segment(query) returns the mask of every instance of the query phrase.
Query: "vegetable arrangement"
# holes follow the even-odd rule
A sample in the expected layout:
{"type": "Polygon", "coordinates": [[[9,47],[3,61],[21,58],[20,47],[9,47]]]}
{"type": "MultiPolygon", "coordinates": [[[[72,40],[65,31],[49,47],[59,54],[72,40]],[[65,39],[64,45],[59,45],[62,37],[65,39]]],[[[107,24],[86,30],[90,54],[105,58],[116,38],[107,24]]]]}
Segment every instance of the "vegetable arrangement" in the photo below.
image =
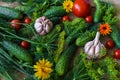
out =
{"type": "MultiPolygon", "coordinates": [[[[120,33],[116,25],[119,21],[115,13],[115,8],[111,3],[98,0],[93,0],[95,5],[95,11],[93,15],[91,14],[92,10],[92,6],[90,4],[88,0],[50,0],[40,0],[42,1],[37,0],[33,1],[34,0],[14,0],[21,4],[15,8],[12,8],[0,6],[0,63],[0,77],[2,77],[6,80],[16,80],[15,75],[11,75],[13,69],[26,75],[25,80],[119,80],[120,76],[120,70],[119,65],[116,61],[120,59],[120,50],[119,35],[120,33]],[[101,37],[108,36],[106,35],[110,35],[111,39],[107,40],[105,44],[101,42],[101,37]],[[72,19],[69,15],[72,12],[77,18],[72,19]],[[110,53],[113,55],[107,55],[109,49],[115,50],[110,53]],[[79,50],[77,49],[82,48],[79,50]]],[[[15,2],[12,0],[3,0],[9,2],[15,2]]]]}

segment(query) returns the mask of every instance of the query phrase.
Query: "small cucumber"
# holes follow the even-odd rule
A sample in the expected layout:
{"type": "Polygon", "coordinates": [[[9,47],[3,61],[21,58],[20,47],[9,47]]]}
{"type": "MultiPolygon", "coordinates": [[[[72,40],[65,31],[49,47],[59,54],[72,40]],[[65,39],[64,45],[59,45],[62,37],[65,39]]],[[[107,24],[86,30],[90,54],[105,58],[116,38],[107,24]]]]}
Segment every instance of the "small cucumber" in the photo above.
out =
{"type": "Polygon", "coordinates": [[[71,59],[71,57],[74,55],[76,47],[73,43],[73,45],[71,45],[67,48],[66,49],[60,57],[56,65],[55,69],[59,76],[60,76],[64,75],[67,71],[70,63],[69,63],[71,59]]]}
{"type": "Polygon", "coordinates": [[[12,8],[1,6],[0,7],[0,16],[1,18],[10,19],[21,19],[22,18],[22,14],[18,11],[12,8]]]}
{"type": "Polygon", "coordinates": [[[49,7],[51,8],[47,10],[43,15],[49,18],[56,17],[60,17],[66,14],[66,12],[63,8],[62,6],[51,6],[53,7],[49,7]]]}
{"type": "Polygon", "coordinates": [[[25,61],[26,62],[31,63],[32,59],[32,58],[28,52],[14,43],[13,43],[9,41],[4,41],[3,40],[2,45],[6,50],[8,50],[9,53],[14,56],[21,61],[25,61]]]}
{"type": "Polygon", "coordinates": [[[102,5],[100,1],[101,0],[94,0],[94,2],[96,6],[96,10],[94,16],[94,22],[96,23],[101,21],[103,14],[102,5]]]}
{"type": "Polygon", "coordinates": [[[120,32],[117,26],[111,26],[112,30],[112,33],[110,35],[111,37],[114,41],[118,48],[120,48],[120,32]]]}
{"type": "Polygon", "coordinates": [[[58,24],[60,21],[60,17],[53,17],[49,19],[54,23],[52,24],[58,24]]]}
{"type": "Polygon", "coordinates": [[[18,31],[19,35],[25,37],[29,37],[29,38],[33,36],[34,36],[34,34],[31,28],[29,27],[25,27],[23,28],[18,31]]]}
{"type": "Polygon", "coordinates": [[[73,31],[69,34],[69,37],[68,35],[65,41],[66,45],[69,45],[72,41],[78,37],[80,32],[82,32],[85,28],[86,30],[86,23],[84,19],[80,18],[77,18],[73,20],[72,23],[73,28],[74,27],[73,31]]]}
{"type": "Polygon", "coordinates": [[[88,41],[92,40],[95,36],[95,31],[92,32],[88,31],[84,32],[86,33],[81,33],[81,34],[76,40],[76,44],[77,46],[81,46],[81,47],[85,45],[88,41]]]}

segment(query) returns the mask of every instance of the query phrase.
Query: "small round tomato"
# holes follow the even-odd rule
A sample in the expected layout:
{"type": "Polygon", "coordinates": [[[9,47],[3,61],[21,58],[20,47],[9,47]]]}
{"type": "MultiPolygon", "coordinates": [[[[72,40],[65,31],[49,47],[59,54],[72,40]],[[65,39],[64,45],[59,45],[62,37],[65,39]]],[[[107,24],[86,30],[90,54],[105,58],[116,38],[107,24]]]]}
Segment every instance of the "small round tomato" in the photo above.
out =
{"type": "Polygon", "coordinates": [[[24,49],[28,49],[30,45],[28,42],[23,40],[21,43],[21,47],[26,48],[24,49]]]}
{"type": "Polygon", "coordinates": [[[113,49],[111,48],[115,47],[115,42],[114,41],[110,39],[111,40],[106,41],[106,47],[110,49],[113,49]]]}
{"type": "Polygon", "coordinates": [[[24,19],[24,23],[29,24],[30,24],[32,20],[30,19],[32,18],[26,17],[24,19]]]}
{"type": "Polygon", "coordinates": [[[114,58],[119,59],[120,59],[120,50],[118,49],[116,50],[114,50],[114,58]]]}
{"type": "Polygon", "coordinates": [[[62,21],[70,21],[69,15],[68,17],[67,15],[62,17],[62,21]]]}
{"type": "Polygon", "coordinates": [[[19,30],[21,27],[20,22],[21,21],[17,19],[13,19],[11,22],[11,25],[14,29],[19,30]]]}
{"type": "Polygon", "coordinates": [[[85,19],[87,23],[92,23],[93,21],[93,17],[91,16],[87,16],[85,19]]]}

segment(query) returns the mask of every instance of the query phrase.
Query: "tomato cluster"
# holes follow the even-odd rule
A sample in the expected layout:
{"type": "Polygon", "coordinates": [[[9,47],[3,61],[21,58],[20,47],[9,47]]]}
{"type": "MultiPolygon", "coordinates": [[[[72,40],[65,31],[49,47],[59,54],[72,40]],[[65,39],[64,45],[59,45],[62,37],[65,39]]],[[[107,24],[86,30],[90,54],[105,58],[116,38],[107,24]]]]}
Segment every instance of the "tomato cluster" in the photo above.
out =
{"type": "MultiPolygon", "coordinates": [[[[11,21],[11,26],[16,30],[18,30],[23,27],[21,25],[22,21],[18,19],[14,19],[12,20],[11,21]]],[[[23,23],[28,24],[30,24],[32,20],[28,17],[26,17],[23,19],[23,23]]]]}
{"type": "MultiPolygon", "coordinates": [[[[106,47],[110,49],[113,49],[115,46],[115,42],[111,39],[107,41],[106,42],[106,47]]],[[[120,49],[116,49],[113,51],[113,55],[115,59],[120,59],[120,49]]]]}
{"type": "MultiPolygon", "coordinates": [[[[13,29],[18,30],[22,28],[22,25],[20,24],[30,24],[32,20],[30,19],[32,18],[26,17],[22,20],[24,21],[18,20],[20,19],[15,19],[11,20],[11,24],[12,28],[15,28],[13,29]]],[[[28,42],[23,40],[22,42],[21,40],[20,46],[25,49],[28,49],[30,45],[28,42]]]]}
{"type": "MultiPolygon", "coordinates": [[[[88,23],[92,23],[93,22],[93,18],[94,17],[90,16],[91,11],[91,7],[88,1],[89,0],[75,0],[73,4],[72,12],[75,16],[85,18],[86,22],[88,23]]],[[[68,17],[67,15],[62,17],[62,21],[70,21],[69,15],[68,17]]]]}

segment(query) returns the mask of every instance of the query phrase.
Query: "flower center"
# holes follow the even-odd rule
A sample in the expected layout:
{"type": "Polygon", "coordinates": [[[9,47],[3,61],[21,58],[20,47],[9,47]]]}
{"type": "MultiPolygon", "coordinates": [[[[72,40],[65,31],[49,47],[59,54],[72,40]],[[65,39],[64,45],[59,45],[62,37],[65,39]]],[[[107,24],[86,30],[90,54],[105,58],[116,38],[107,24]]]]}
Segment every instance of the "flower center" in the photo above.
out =
{"type": "Polygon", "coordinates": [[[70,7],[70,4],[65,5],[68,7],[70,7]]]}
{"type": "Polygon", "coordinates": [[[108,29],[104,26],[103,29],[104,30],[108,29]]]}
{"type": "Polygon", "coordinates": [[[43,73],[47,73],[44,68],[41,68],[41,69],[43,73]]]}

